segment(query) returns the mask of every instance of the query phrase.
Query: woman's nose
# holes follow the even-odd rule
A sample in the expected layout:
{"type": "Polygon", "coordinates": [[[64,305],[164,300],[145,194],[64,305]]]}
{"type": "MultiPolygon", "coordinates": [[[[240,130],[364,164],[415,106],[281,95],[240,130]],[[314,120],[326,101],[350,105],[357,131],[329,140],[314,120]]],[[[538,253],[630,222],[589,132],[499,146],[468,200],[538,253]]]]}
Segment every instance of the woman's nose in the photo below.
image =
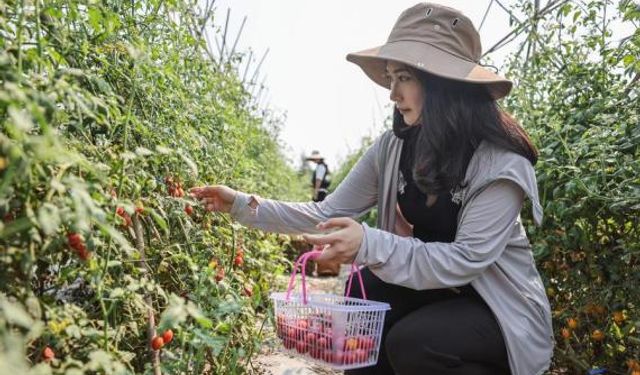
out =
{"type": "Polygon", "coordinates": [[[397,103],[400,99],[400,96],[396,85],[395,82],[391,82],[390,87],[390,100],[397,103]]]}

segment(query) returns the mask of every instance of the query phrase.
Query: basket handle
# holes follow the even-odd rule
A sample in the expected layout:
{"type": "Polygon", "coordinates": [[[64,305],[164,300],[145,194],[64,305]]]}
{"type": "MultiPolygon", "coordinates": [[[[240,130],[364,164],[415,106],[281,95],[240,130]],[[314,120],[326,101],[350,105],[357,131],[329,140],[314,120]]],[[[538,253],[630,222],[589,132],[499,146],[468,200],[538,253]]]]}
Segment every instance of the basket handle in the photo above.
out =
{"type": "Polygon", "coordinates": [[[359,267],[354,263],[352,263],[352,267],[348,282],[347,289],[345,295],[345,296],[349,297],[350,295],[352,282],[354,273],[357,273],[359,284],[360,284],[362,299],[366,300],[367,298],[365,290],[361,273],[359,267]]]}
{"type": "MultiPolygon", "coordinates": [[[[322,252],[321,247],[314,247],[312,250],[301,255],[296,261],[294,265],[292,274],[290,278],[287,290],[286,298],[287,302],[290,298],[290,294],[294,288],[295,278],[298,269],[301,265],[301,274],[303,303],[307,305],[306,288],[306,264],[309,259],[317,258],[322,252]]],[[[347,289],[345,295],[348,297],[350,293],[354,273],[357,273],[362,294],[363,299],[367,299],[361,274],[359,269],[354,262],[352,263],[351,272],[349,278],[347,289]]]]}

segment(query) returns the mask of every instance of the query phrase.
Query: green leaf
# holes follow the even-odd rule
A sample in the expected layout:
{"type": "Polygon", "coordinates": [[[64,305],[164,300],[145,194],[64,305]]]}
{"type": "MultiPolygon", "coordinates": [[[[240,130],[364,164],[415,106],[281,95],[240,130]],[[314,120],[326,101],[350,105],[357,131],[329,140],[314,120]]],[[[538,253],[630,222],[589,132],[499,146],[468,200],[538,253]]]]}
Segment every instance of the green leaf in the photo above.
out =
{"type": "Polygon", "coordinates": [[[116,299],[122,297],[125,293],[124,289],[120,288],[116,288],[112,290],[109,295],[109,298],[114,299],[116,299]]]}
{"type": "Polygon", "coordinates": [[[198,169],[196,163],[190,158],[181,151],[179,153],[183,160],[184,160],[191,170],[193,176],[196,177],[197,177],[198,173],[198,169]]]}
{"type": "Polygon", "coordinates": [[[57,207],[49,203],[44,203],[38,210],[38,222],[40,227],[45,234],[46,235],[50,235],[56,232],[60,225],[60,215],[59,211],[57,207]]]}
{"type": "Polygon", "coordinates": [[[178,296],[172,295],[170,297],[170,304],[161,315],[160,321],[158,325],[158,330],[163,330],[177,326],[181,323],[185,321],[188,315],[187,309],[186,309],[184,304],[184,300],[178,296]]]}
{"type": "Polygon", "coordinates": [[[136,154],[140,156],[146,156],[153,155],[153,152],[150,150],[144,147],[137,147],[135,151],[136,154]]]}
{"type": "Polygon", "coordinates": [[[625,67],[631,66],[636,60],[636,57],[630,54],[626,55],[625,55],[622,60],[625,67]]]}
{"type": "Polygon", "coordinates": [[[31,117],[25,109],[19,109],[13,106],[9,106],[8,111],[9,116],[17,130],[24,132],[29,132],[34,126],[31,117]]]}
{"type": "Polygon", "coordinates": [[[203,343],[212,349],[214,355],[218,356],[226,344],[227,340],[225,337],[212,336],[205,332],[200,331],[199,329],[194,330],[194,335],[203,343]]]}
{"type": "Polygon", "coordinates": [[[96,371],[102,369],[109,369],[111,366],[112,359],[110,355],[106,352],[102,350],[97,350],[89,353],[89,363],[87,363],[87,367],[91,370],[96,371]]]}
{"type": "Polygon", "coordinates": [[[75,325],[70,325],[65,328],[65,333],[69,336],[77,339],[81,338],[81,332],[80,327],[74,324],[75,325]]]}
{"type": "Polygon", "coordinates": [[[102,28],[101,25],[103,17],[102,18],[102,13],[100,9],[95,7],[89,7],[88,11],[89,23],[94,30],[94,31],[99,32],[100,32],[102,28]]]}
{"type": "Polygon", "coordinates": [[[157,213],[155,209],[150,209],[149,212],[151,215],[153,219],[160,227],[165,233],[165,235],[169,235],[169,227],[165,219],[157,213]]]}
{"type": "Polygon", "coordinates": [[[30,328],[33,323],[33,319],[21,305],[16,303],[10,302],[4,295],[0,295],[0,307],[4,316],[8,323],[13,325],[17,325],[24,328],[30,328]]]}
{"type": "Polygon", "coordinates": [[[194,318],[198,323],[201,327],[209,329],[213,327],[213,322],[205,316],[197,306],[190,301],[186,304],[186,309],[190,316],[194,318]]]}
{"type": "Polygon", "coordinates": [[[171,154],[173,151],[171,149],[163,146],[158,145],[157,147],[156,145],[156,151],[160,154],[166,154],[164,155],[171,154]]]}

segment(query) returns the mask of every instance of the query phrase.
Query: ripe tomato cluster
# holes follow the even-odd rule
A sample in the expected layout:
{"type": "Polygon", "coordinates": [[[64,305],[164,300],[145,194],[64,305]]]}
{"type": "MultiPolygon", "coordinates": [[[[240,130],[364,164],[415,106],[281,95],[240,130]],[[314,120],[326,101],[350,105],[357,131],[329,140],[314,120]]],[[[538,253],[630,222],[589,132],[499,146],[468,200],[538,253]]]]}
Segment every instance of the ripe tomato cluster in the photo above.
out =
{"type": "Polygon", "coordinates": [[[375,336],[368,334],[363,334],[346,336],[342,335],[334,335],[332,327],[331,318],[328,314],[320,314],[307,318],[288,318],[281,314],[277,316],[276,326],[277,336],[281,339],[284,347],[290,350],[295,349],[299,354],[306,355],[314,359],[323,361],[332,365],[351,365],[366,364],[376,357],[376,341],[375,336]]]}
{"type": "Polygon", "coordinates": [[[236,252],[236,255],[234,259],[234,266],[239,267],[240,267],[243,265],[244,261],[244,253],[242,249],[243,248],[238,248],[236,252]]]}
{"type": "Polygon", "coordinates": [[[171,329],[167,329],[161,336],[154,336],[151,341],[151,346],[153,350],[159,350],[163,347],[171,342],[173,338],[173,332],[171,329]]]}
{"type": "Polygon", "coordinates": [[[122,206],[118,206],[116,210],[116,214],[121,217],[123,221],[123,226],[128,227],[132,225],[132,221],[131,217],[125,210],[122,206]]]}
{"type": "Polygon", "coordinates": [[[175,182],[172,176],[166,176],[164,180],[168,190],[169,195],[172,197],[181,198],[185,196],[184,190],[183,189],[182,184],[179,180],[175,182]]]}
{"type": "Polygon", "coordinates": [[[75,251],[79,258],[83,260],[87,260],[90,258],[91,254],[87,249],[83,239],[79,233],[73,232],[68,232],[67,236],[67,240],[70,247],[75,251]]]}

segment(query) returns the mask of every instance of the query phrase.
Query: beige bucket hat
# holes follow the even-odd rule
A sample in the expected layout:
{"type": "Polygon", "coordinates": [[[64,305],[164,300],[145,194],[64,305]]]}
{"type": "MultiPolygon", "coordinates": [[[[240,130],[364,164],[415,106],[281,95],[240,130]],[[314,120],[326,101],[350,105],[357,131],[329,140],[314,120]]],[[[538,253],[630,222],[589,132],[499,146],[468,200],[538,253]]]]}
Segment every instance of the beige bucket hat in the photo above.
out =
{"type": "Polygon", "coordinates": [[[381,46],[353,53],[347,54],[347,60],[356,64],[374,81],[385,88],[389,88],[389,83],[385,73],[387,60],[396,61],[440,77],[468,83],[486,85],[491,96],[496,99],[506,96],[512,88],[512,82],[486,69],[479,64],[482,52],[480,37],[470,19],[457,10],[434,3],[420,3],[404,11],[397,20],[386,43],[381,46]]]}
{"type": "Polygon", "coordinates": [[[317,161],[324,160],[324,158],[320,153],[319,151],[315,150],[313,150],[310,156],[306,157],[306,160],[311,161],[317,161]]]}

